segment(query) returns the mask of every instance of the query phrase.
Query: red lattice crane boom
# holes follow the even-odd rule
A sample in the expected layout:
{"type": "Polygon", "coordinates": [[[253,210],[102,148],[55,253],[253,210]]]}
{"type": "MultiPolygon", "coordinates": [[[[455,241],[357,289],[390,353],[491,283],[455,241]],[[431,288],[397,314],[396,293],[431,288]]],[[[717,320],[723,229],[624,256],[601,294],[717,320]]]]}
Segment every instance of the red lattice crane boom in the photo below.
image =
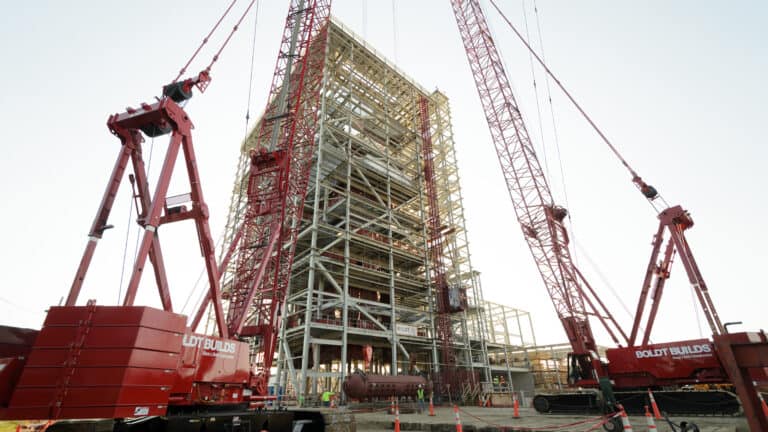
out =
{"type": "MultiPolygon", "coordinates": [[[[229,294],[227,330],[236,337],[254,337],[259,341],[252,355],[259,373],[254,383],[259,395],[266,395],[268,378],[275,351],[283,305],[289,284],[298,228],[301,220],[315,143],[326,48],[331,0],[292,0],[289,8],[267,106],[258,127],[254,148],[250,153],[246,210],[239,227],[220,266],[225,269],[231,259],[235,259],[235,275],[229,294]]],[[[194,318],[193,327],[200,322],[209,302],[207,295],[194,318]]]]}
{"type": "Polygon", "coordinates": [[[569,238],[563,222],[568,213],[565,209],[556,205],[529,136],[483,12],[476,0],[452,0],[451,3],[480,98],[515,212],[532,255],[580,364],[581,374],[574,381],[596,380],[597,374],[601,374],[602,366],[596,354],[596,344],[587,315],[597,315],[615,341],[617,332],[626,338],[612,316],[596,297],[590,298],[585,294],[593,292],[573,262],[568,248],[569,238]]]}
{"type": "Polygon", "coordinates": [[[301,13],[304,0],[294,0],[289,11],[268,104],[261,121],[255,149],[250,153],[251,163],[247,195],[248,207],[242,223],[237,255],[236,273],[230,299],[229,314],[229,331],[242,336],[257,336],[261,339],[260,354],[263,358],[260,363],[264,391],[275,351],[281,316],[290,279],[298,229],[301,222],[315,142],[325,59],[330,0],[312,0],[306,13],[301,13]],[[300,63],[293,65],[293,58],[298,58],[300,63]]]}
{"type": "Polygon", "coordinates": [[[443,237],[435,173],[434,161],[429,112],[429,101],[427,97],[421,95],[418,102],[419,106],[419,118],[422,147],[421,148],[428,212],[427,220],[428,250],[430,261],[430,279],[433,285],[435,292],[434,296],[437,302],[436,335],[440,345],[442,364],[439,373],[439,382],[438,391],[443,392],[450,388],[459,389],[456,371],[456,355],[452,342],[453,338],[450,313],[458,311],[459,304],[451,305],[448,283],[443,258],[444,249],[443,237]]]}

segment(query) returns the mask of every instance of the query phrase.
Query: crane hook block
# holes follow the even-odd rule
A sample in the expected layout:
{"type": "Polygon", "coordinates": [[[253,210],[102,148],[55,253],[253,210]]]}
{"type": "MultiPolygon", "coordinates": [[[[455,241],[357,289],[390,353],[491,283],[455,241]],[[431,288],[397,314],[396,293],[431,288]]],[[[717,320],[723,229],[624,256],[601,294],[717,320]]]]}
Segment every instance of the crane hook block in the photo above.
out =
{"type": "Polygon", "coordinates": [[[171,98],[175,103],[180,103],[193,97],[192,88],[193,81],[188,79],[180,82],[176,82],[163,86],[163,96],[171,98]]]}

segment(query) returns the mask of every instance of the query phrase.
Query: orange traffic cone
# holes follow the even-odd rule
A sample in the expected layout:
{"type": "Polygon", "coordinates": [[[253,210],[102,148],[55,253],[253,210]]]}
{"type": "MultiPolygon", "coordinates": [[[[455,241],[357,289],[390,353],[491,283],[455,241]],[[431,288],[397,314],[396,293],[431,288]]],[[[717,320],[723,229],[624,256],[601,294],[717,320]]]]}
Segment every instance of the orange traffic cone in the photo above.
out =
{"type": "Polygon", "coordinates": [[[21,430],[21,424],[17,424],[15,431],[17,432],[21,432],[22,428],[21,430]]]}
{"type": "Polygon", "coordinates": [[[400,432],[399,410],[399,405],[397,401],[395,401],[394,404],[394,411],[395,417],[394,428],[394,432],[400,432]]]}
{"type": "Polygon", "coordinates": [[[625,411],[622,405],[617,403],[616,407],[620,410],[620,414],[621,420],[623,426],[623,430],[626,432],[633,432],[633,428],[625,411]]]}
{"type": "Polygon", "coordinates": [[[651,404],[652,408],[655,419],[660,419],[662,418],[657,404],[653,395],[653,394],[649,388],[648,391],[649,397],[651,404]]]}
{"type": "Polygon", "coordinates": [[[432,395],[430,395],[429,404],[429,416],[434,416],[436,415],[434,410],[433,399],[432,395]]]}
{"type": "Polygon", "coordinates": [[[458,406],[454,404],[454,409],[456,425],[456,432],[462,432],[462,427],[459,413],[458,406]]]}
{"type": "Polygon", "coordinates": [[[768,406],[760,391],[757,391],[757,394],[760,401],[763,413],[766,418],[768,418],[768,406]]]}
{"type": "Polygon", "coordinates": [[[516,393],[513,393],[513,417],[514,419],[518,419],[520,418],[519,411],[519,404],[516,393]]]}
{"type": "Polygon", "coordinates": [[[650,412],[648,407],[646,404],[645,409],[645,413],[648,429],[650,431],[656,431],[657,429],[653,417],[650,412]]]}

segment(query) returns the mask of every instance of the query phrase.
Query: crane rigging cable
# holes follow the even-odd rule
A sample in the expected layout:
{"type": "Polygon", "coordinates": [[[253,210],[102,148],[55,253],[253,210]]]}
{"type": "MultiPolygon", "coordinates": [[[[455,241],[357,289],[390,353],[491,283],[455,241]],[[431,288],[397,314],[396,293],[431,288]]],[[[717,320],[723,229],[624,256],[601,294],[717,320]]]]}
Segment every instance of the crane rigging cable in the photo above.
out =
{"type": "MultiPolygon", "coordinates": [[[[120,276],[120,282],[118,286],[118,303],[122,295],[122,289],[124,281],[125,267],[127,256],[128,244],[131,228],[131,217],[136,199],[136,194],[134,189],[132,196],[133,199],[130,201],[128,213],[128,221],[126,225],[126,233],[124,241],[124,246],[120,276]]],[[[152,163],[152,157],[154,146],[154,137],[152,137],[150,141],[150,149],[147,168],[147,172],[149,174],[152,163]]],[[[136,242],[134,250],[134,256],[133,261],[131,264],[133,267],[138,252],[138,248],[140,237],[140,233],[137,233],[136,238],[136,242]]],[[[137,216],[139,216],[139,210],[138,203],[136,203],[137,216]]]]}
{"type": "Polygon", "coordinates": [[[225,11],[215,24],[208,34],[201,43],[186,63],[180,70],[173,83],[176,83],[183,74],[184,74],[191,63],[193,61],[216,30],[223,20],[228,14],[237,1],[238,0],[233,0],[229,5],[225,11]]]}
{"type": "MultiPolygon", "coordinates": [[[[546,141],[545,137],[542,117],[540,100],[533,58],[530,52],[528,54],[531,74],[534,94],[536,103],[536,108],[540,137],[545,172],[547,177],[551,179],[551,174],[549,168],[548,153],[546,150],[546,141]]],[[[522,14],[524,21],[524,26],[527,40],[530,40],[527,12],[525,4],[525,0],[522,0],[522,14]]],[[[566,200],[566,208],[569,207],[566,200]]]]}
{"type": "MultiPolygon", "coordinates": [[[[555,115],[549,76],[545,73],[544,78],[552,125],[553,138],[556,149],[557,158],[559,165],[560,176],[562,184],[563,196],[566,208],[570,208],[567,192],[563,163],[560,150],[558,129],[555,115]]],[[[533,5],[538,37],[542,60],[546,61],[544,45],[539,16],[539,12],[536,0],[533,0],[533,5]]],[[[569,216],[570,232],[573,239],[575,236],[573,219],[569,216]]]]}
{"type": "Polygon", "coordinates": [[[248,129],[250,117],[250,112],[253,83],[253,74],[255,62],[256,42],[256,37],[258,25],[260,2],[256,0],[256,11],[255,13],[253,30],[251,52],[251,56],[249,74],[249,78],[247,102],[245,120],[245,135],[244,139],[247,138],[248,129]]]}
{"type": "MultiPolygon", "coordinates": [[[[200,72],[197,78],[193,80],[185,80],[185,82],[196,85],[201,92],[204,92],[210,80],[210,71],[214,63],[216,62],[223,51],[256,1],[257,0],[251,0],[219,48],[213,56],[207,67],[200,72]]],[[[170,85],[176,84],[192,62],[206,44],[235,4],[238,0],[233,0],[198,47],[184,66],[180,69],[179,73],[170,85]]]]}
{"type": "Polygon", "coordinates": [[[550,78],[552,78],[561,90],[600,137],[618,159],[623,166],[627,169],[632,177],[632,181],[646,198],[651,205],[657,212],[662,211],[655,205],[654,200],[659,199],[664,205],[664,209],[669,207],[665,200],[661,196],[656,189],[644,182],[642,179],[621,154],[571,94],[549,68],[544,61],[535,51],[530,45],[526,39],[517,29],[506,16],[494,0],[489,0],[490,3],[518,38],[542,67],[550,78]]]}

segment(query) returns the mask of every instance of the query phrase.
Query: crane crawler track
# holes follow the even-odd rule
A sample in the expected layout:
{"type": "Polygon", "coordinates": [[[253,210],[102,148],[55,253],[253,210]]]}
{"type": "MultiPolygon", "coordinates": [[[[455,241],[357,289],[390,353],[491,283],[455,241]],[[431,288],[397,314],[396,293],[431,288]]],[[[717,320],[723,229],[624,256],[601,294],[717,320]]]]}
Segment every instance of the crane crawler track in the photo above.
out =
{"type": "MultiPolygon", "coordinates": [[[[741,406],[736,395],[730,392],[721,390],[707,390],[705,391],[654,391],[653,394],[661,411],[671,415],[736,415],[741,413],[741,406]]],[[[605,406],[598,391],[589,391],[543,394],[536,395],[533,400],[533,406],[539,413],[560,414],[585,413],[601,413],[605,411],[605,406]]],[[[644,415],[646,406],[651,406],[648,396],[647,390],[637,390],[635,391],[620,391],[615,393],[618,403],[622,404],[629,414],[644,415]]]]}
{"type": "Polygon", "coordinates": [[[322,414],[318,411],[299,410],[295,411],[284,410],[253,410],[223,411],[215,410],[211,412],[181,413],[162,417],[158,416],[129,419],[113,419],[61,421],[54,423],[45,430],[52,432],[134,432],[138,431],[147,432],[196,432],[200,431],[213,432],[242,432],[262,430],[267,430],[271,432],[290,432],[294,431],[309,432],[322,432],[325,427],[325,422],[322,414]]]}

